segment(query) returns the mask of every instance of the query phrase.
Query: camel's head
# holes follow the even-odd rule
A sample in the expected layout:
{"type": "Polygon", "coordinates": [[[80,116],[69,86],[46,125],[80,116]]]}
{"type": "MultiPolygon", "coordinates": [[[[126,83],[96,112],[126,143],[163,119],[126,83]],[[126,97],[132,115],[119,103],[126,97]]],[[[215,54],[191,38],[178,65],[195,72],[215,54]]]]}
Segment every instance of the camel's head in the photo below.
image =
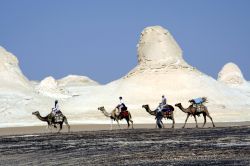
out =
{"type": "Polygon", "coordinates": [[[148,109],[149,107],[149,105],[145,104],[147,105],[142,105],[142,108],[148,109]]]}
{"type": "Polygon", "coordinates": [[[181,105],[181,103],[179,103],[175,104],[176,107],[180,107],[181,105]]]}
{"type": "Polygon", "coordinates": [[[98,111],[99,110],[103,112],[104,110],[104,106],[100,107],[98,107],[98,111]]]}
{"type": "Polygon", "coordinates": [[[32,112],[32,115],[38,115],[39,113],[39,111],[34,111],[36,112],[32,112]]]}

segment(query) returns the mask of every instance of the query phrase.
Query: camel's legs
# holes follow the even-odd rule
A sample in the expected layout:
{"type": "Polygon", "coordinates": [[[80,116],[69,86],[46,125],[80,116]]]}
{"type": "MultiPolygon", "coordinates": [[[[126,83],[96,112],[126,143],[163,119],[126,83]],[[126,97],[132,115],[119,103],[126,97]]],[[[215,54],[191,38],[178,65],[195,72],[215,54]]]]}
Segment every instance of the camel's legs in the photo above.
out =
{"type": "Polygon", "coordinates": [[[114,129],[113,128],[113,119],[111,119],[110,130],[114,129]]]}
{"type": "Polygon", "coordinates": [[[121,128],[121,127],[119,123],[119,120],[118,119],[116,120],[119,127],[120,130],[121,128]]]}
{"type": "Polygon", "coordinates": [[[131,123],[132,127],[133,130],[133,122],[131,114],[129,112],[128,121],[132,122],[131,123]]]}
{"type": "Polygon", "coordinates": [[[50,132],[52,133],[53,132],[53,128],[54,128],[51,123],[50,128],[50,132]]]}
{"type": "Polygon", "coordinates": [[[48,130],[49,128],[49,122],[45,128],[45,130],[48,130]]]}
{"type": "Polygon", "coordinates": [[[173,129],[175,125],[175,120],[173,115],[172,118],[172,122],[173,120],[172,127],[173,129]]]}
{"type": "Polygon", "coordinates": [[[212,122],[214,128],[215,126],[211,116],[208,114],[207,115],[210,119],[212,122]]]}
{"type": "Polygon", "coordinates": [[[67,120],[67,118],[65,118],[64,121],[68,128],[68,132],[70,132],[70,126],[67,120]]]}
{"type": "Polygon", "coordinates": [[[46,132],[51,131],[50,128],[51,130],[49,123],[45,128],[44,132],[45,131],[46,132]]]}
{"type": "Polygon", "coordinates": [[[129,122],[130,121],[132,125],[132,130],[133,128],[133,122],[130,118],[129,122]]]}
{"type": "Polygon", "coordinates": [[[51,122],[48,126],[48,128],[50,131],[51,134],[53,129],[51,122]]]}
{"type": "Polygon", "coordinates": [[[128,127],[127,128],[131,127],[130,126],[129,119],[127,117],[126,119],[128,127]]]}
{"type": "Polygon", "coordinates": [[[207,115],[203,114],[204,119],[204,123],[202,127],[204,127],[206,123],[206,116],[207,115]]]}
{"type": "Polygon", "coordinates": [[[60,129],[59,127],[58,134],[62,129],[62,127],[63,123],[60,123],[60,129]]]}
{"type": "Polygon", "coordinates": [[[46,123],[48,124],[46,128],[45,129],[45,133],[48,129],[52,134],[52,128],[50,123],[48,122],[46,123]]]}
{"type": "Polygon", "coordinates": [[[191,114],[187,114],[187,115],[184,126],[181,128],[185,128],[186,123],[190,115],[191,114]]]}
{"type": "Polygon", "coordinates": [[[198,128],[197,119],[195,114],[194,117],[196,124],[196,128],[198,128]]]}

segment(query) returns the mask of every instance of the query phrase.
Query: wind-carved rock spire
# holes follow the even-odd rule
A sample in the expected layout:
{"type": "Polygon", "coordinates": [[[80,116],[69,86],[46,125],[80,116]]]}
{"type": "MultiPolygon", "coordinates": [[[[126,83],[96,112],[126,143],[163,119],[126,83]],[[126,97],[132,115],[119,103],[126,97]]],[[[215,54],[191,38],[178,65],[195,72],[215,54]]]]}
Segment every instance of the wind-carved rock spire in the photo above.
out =
{"type": "Polygon", "coordinates": [[[12,85],[18,85],[22,87],[29,88],[30,88],[29,80],[25,77],[20,69],[18,63],[19,65],[18,59],[12,54],[4,49],[4,48],[0,46],[0,81],[3,87],[5,86],[12,87],[12,85]]]}
{"type": "Polygon", "coordinates": [[[222,82],[229,85],[239,85],[244,83],[245,81],[244,77],[239,67],[235,64],[231,62],[223,66],[223,68],[221,70],[218,75],[218,81],[221,82],[222,82]]]}
{"type": "Polygon", "coordinates": [[[173,64],[183,60],[182,57],[182,51],[178,44],[177,43],[168,30],[165,29],[160,26],[151,26],[153,27],[148,27],[146,28],[142,31],[140,39],[138,45],[137,44],[138,60],[139,64],[147,63],[150,64],[173,64]]]}
{"type": "Polygon", "coordinates": [[[157,69],[157,72],[166,72],[167,70],[181,68],[187,68],[193,70],[194,68],[188,65],[185,61],[182,56],[182,50],[169,31],[160,26],[152,26],[144,29],[141,33],[140,39],[138,44],[137,45],[137,50],[138,64],[135,69],[134,69],[126,76],[130,76],[134,74],[134,73],[143,72],[147,70],[149,72],[153,72],[157,69]]]}

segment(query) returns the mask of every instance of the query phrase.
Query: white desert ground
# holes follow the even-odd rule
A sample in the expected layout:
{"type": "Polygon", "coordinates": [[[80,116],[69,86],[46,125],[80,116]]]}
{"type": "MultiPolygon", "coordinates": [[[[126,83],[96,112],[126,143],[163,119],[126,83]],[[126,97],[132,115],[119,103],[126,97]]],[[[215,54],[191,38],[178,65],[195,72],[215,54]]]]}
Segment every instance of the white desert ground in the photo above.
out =
{"type": "MultiPolygon", "coordinates": [[[[132,115],[135,124],[151,124],[155,123],[155,119],[142,109],[142,104],[149,104],[152,109],[156,108],[161,99],[161,95],[165,94],[168,100],[168,104],[182,103],[185,108],[189,106],[188,100],[198,97],[204,96],[208,98],[206,105],[215,123],[222,124],[222,122],[242,124],[250,122],[250,83],[244,77],[239,67],[232,62],[226,64],[218,74],[217,80],[201,72],[197,69],[189,65],[184,59],[183,52],[169,31],[160,26],[152,26],[144,29],[141,33],[137,48],[138,64],[126,75],[119,79],[104,85],[98,83],[85,76],[70,75],[64,78],[57,80],[50,76],[39,82],[26,79],[19,67],[18,58],[0,46],[0,125],[1,131],[13,130],[13,134],[18,127],[37,126],[47,126],[42,122],[32,115],[32,112],[39,111],[43,117],[48,114],[53,106],[55,99],[59,100],[60,108],[68,120],[71,125],[81,125],[85,124],[89,129],[98,127],[98,124],[109,124],[110,120],[103,115],[97,108],[103,106],[110,112],[119,102],[118,97],[123,96],[125,102],[132,115]]],[[[174,116],[177,123],[184,123],[186,115],[175,106],[174,116]]],[[[194,118],[189,118],[188,123],[194,123],[194,118]]],[[[203,117],[198,118],[199,123],[203,123],[203,117]]],[[[171,123],[171,121],[165,121],[165,123],[171,123]]],[[[206,122],[210,123],[209,118],[206,122]]]]}

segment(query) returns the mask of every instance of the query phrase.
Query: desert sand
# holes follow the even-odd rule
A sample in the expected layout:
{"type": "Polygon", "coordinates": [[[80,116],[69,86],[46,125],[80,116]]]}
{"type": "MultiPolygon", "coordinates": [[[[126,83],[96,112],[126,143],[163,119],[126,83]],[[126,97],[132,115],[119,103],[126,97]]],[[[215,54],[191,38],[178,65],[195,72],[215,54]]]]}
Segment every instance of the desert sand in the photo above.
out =
{"type": "MultiPolygon", "coordinates": [[[[25,135],[34,134],[51,133],[51,131],[49,128],[48,130],[46,125],[42,125],[44,126],[34,126],[20,127],[0,128],[0,136],[7,135],[25,135]]],[[[71,132],[88,131],[110,130],[110,125],[108,124],[81,124],[79,125],[71,125],[71,132]]],[[[233,122],[235,123],[229,122],[219,122],[215,123],[216,127],[226,127],[241,126],[245,126],[250,125],[249,121],[245,122],[233,122]]],[[[153,124],[134,124],[134,128],[137,129],[155,129],[155,124],[151,123],[153,124]]],[[[127,125],[123,124],[121,124],[121,128],[115,123],[113,123],[113,130],[118,130],[127,129],[127,125]]],[[[195,123],[187,123],[186,128],[195,128],[195,123]]],[[[164,122],[165,128],[171,128],[172,123],[168,122],[164,122]]],[[[182,123],[178,123],[174,125],[176,129],[182,128],[183,124],[182,123]]],[[[212,124],[211,123],[207,123],[204,128],[211,128],[212,124]]],[[[64,125],[63,128],[62,133],[67,133],[67,129],[64,125]]],[[[52,129],[52,133],[57,133],[57,129],[52,129]]],[[[201,122],[197,125],[202,126],[201,122]]]]}
{"type": "MultiPolygon", "coordinates": [[[[189,129],[152,129],[154,125],[147,125],[137,126],[136,124],[137,129],[131,130],[121,129],[123,130],[103,130],[99,131],[103,126],[77,126],[71,126],[74,132],[57,134],[58,133],[16,135],[14,136],[0,136],[0,165],[64,165],[129,165],[148,165],[152,166],[165,165],[222,165],[250,165],[250,144],[249,140],[250,132],[250,126],[243,124],[234,124],[218,123],[217,126],[225,126],[229,125],[228,127],[204,128],[193,128],[194,124],[190,124],[189,129]],[[99,130],[97,131],[75,131],[84,129],[89,130],[99,130]]],[[[38,131],[39,127],[31,127],[26,130],[27,133],[38,131]]],[[[13,129],[14,132],[21,129],[13,129]]]]}

